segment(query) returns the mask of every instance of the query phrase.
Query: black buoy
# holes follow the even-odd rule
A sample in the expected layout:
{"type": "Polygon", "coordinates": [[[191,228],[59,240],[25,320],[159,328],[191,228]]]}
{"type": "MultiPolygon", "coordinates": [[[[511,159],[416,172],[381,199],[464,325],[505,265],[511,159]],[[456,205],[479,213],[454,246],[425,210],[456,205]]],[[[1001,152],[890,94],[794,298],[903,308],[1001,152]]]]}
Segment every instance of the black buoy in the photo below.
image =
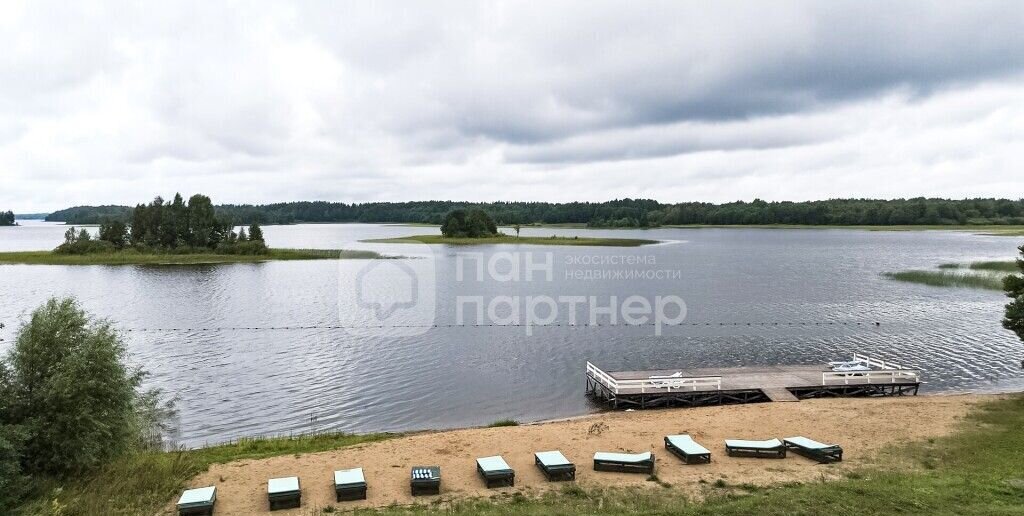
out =
{"type": "Polygon", "coordinates": [[[880,326],[880,322],[875,321],[877,322],[873,323],[876,325],[874,326],[880,326]]]}

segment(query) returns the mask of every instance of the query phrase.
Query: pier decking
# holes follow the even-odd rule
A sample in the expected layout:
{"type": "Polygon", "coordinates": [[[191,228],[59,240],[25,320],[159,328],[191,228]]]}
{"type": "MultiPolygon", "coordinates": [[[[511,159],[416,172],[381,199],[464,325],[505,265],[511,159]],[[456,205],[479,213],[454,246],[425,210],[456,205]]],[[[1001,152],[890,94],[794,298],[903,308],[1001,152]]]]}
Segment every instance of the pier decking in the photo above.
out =
{"type": "Polygon", "coordinates": [[[586,391],[588,395],[615,408],[644,408],[664,406],[689,406],[776,401],[798,401],[802,399],[821,397],[884,396],[917,395],[921,381],[919,371],[855,354],[853,359],[870,365],[872,370],[856,371],[834,371],[826,366],[788,365],[778,366],[605,372],[588,361],[587,370],[586,391]]]}

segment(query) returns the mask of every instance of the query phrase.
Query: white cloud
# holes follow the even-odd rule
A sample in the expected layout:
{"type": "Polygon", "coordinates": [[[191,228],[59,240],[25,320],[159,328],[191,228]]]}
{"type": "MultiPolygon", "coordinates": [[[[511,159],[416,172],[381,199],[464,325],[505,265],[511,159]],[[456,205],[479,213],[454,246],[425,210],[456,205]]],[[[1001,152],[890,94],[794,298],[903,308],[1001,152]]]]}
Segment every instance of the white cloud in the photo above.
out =
{"type": "Polygon", "coordinates": [[[1022,197],[1024,190],[1018,178],[1024,126],[1024,6],[1018,2],[903,3],[879,7],[852,2],[713,3],[647,2],[632,6],[605,2],[503,3],[434,3],[428,7],[395,2],[84,4],[6,2],[0,10],[0,154],[0,208],[29,213],[80,204],[133,204],[159,194],[205,192],[219,202],[264,202],[307,199],[350,201],[433,199],[504,200],[600,200],[631,195],[663,200],[810,199],[833,197],[988,196],[1022,197]]]}

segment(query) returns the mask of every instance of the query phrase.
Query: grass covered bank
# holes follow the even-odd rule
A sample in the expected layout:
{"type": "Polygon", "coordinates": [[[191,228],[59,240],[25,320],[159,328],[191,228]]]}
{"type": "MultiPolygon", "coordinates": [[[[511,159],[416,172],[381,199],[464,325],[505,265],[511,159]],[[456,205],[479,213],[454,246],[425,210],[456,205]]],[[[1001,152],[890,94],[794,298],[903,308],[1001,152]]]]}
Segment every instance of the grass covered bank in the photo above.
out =
{"type": "MultiPolygon", "coordinates": [[[[767,487],[731,483],[728,479],[705,484],[703,501],[686,496],[677,487],[665,484],[652,476],[649,487],[601,488],[568,483],[558,490],[534,496],[519,494],[495,494],[492,498],[457,501],[441,506],[392,507],[376,510],[356,511],[356,514],[393,515],[426,514],[477,515],[589,515],[648,514],[692,516],[715,515],[789,515],[848,514],[995,515],[1022,514],[1024,507],[1024,395],[986,402],[973,410],[953,435],[891,448],[883,452],[878,466],[849,471],[844,479],[767,487]]],[[[755,467],[772,468],[772,461],[760,461],[755,467]]],[[[338,509],[330,508],[308,514],[327,514],[338,509]]]]}
{"type": "Polygon", "coordinates": [[[1015,261],[984,261],[967,264],[947,263],[938,265],[937,270],[914,270],[882,273],[888,279],[934,286],[972,288],[995,290],[1003,290],[1003,278],[1019,270],[1015,261]]]}
{"type": "Polygon", "coordinates": [[[189,480],[214,464],[246,459],[258,459],[282,455],[294,455],[331,450],[395,437],[397,434],[373,434],[357,435],[338,433],[326,433],[311,435],[271,438],[249,438],[223,445],[184,451],[137,453],[119,459],[77,482],[37,481],[29,500],[15,513],[22,516],[72,516],[162,514],[161,509],[178,496],[189,480]]]}
{"type": "Polygon", "coordinates": [[[709,228],[779,229],[850,229],[872,231],[955,231],[970,232],[981,235],[994,236],[1024,236],[1024,226],[1018,225],[981,224],[977,225],[966,224],[962,225],[862,225],[822,225],[800,224],[688,224],[686,225],[664,225],[658,227],[669,228],[696,229],[709,228]]]}
{"type": "Polygon", "coordinates": [[[629,247],[634,247],[657,243],[657,240],[618,238],[574,237],[551,236],[547,237],[518,237],[503,234],[493,237],[470,238],[446,237],[439,235],[417,235],[395,238],[365,240],[362,242],[379,243],[412,243],[435,244],[464,245],[513,244],[534,245],[592,246],[629,247]]]}
{"type": "Polygon", "coordinates": [[[46,251],[0,252],[0,264],[67,265],[187,265],[230,263],[250,263],[268,261],[296,260],[351,259],[376,259],[383,258],[381,254],[370,251],[299,249],[270,249],[268,254],[253,255],[201,253],[185,253],[181,254],[165,253],[143,253],[127,250],[110,253],[76,254],[63,254],[46,251]]]}

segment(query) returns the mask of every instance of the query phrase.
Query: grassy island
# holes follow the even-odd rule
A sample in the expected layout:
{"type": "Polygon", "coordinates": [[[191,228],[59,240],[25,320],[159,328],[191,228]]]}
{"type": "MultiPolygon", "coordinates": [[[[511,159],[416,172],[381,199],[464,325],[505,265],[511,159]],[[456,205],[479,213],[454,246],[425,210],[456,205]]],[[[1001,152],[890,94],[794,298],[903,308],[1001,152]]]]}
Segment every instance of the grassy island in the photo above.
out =
{"type": "Polygon", "coordinates": [[[601,246],[624,247],[634,247],[657,243],[657,240],[619,238],[576,237],[562,236],[538,237],[521,237],[499,234],[494,236],[484,237],[446,237],[442,235],[414,235],[395,238],[362,240],[363,242],[378,243],[413,243],[463,245],[516,244],[531,245],[601,246]]]}
{"type": "Polygon", "coordinates": [[[967,264],[950,263],[940,264],[936,270],[913,270],[894,272],[887,272],[883,274],[887,278],[899,281],[923,284],[933,286],[975,288],[994,290],[1003,290],[1003,279],[1017,270],[1017,264],[1013,261],[984,261],[967,264]]]}
{"type": "Polygon", "coordinates": [[[302,249],[280,249],[270,248],[266,254],[246,255],[235,254],[199,253],[176,254],[168,253],[143,253],[127,250],[104,253],[82,254],[64,254],[48,251],[0,252],[0,264],[69,265],[192,265],[234,263],[253,263],[269,261],[296,260],[351,259],[376,259],[383,258],[381,254],[371,251],[302,249]]]}

